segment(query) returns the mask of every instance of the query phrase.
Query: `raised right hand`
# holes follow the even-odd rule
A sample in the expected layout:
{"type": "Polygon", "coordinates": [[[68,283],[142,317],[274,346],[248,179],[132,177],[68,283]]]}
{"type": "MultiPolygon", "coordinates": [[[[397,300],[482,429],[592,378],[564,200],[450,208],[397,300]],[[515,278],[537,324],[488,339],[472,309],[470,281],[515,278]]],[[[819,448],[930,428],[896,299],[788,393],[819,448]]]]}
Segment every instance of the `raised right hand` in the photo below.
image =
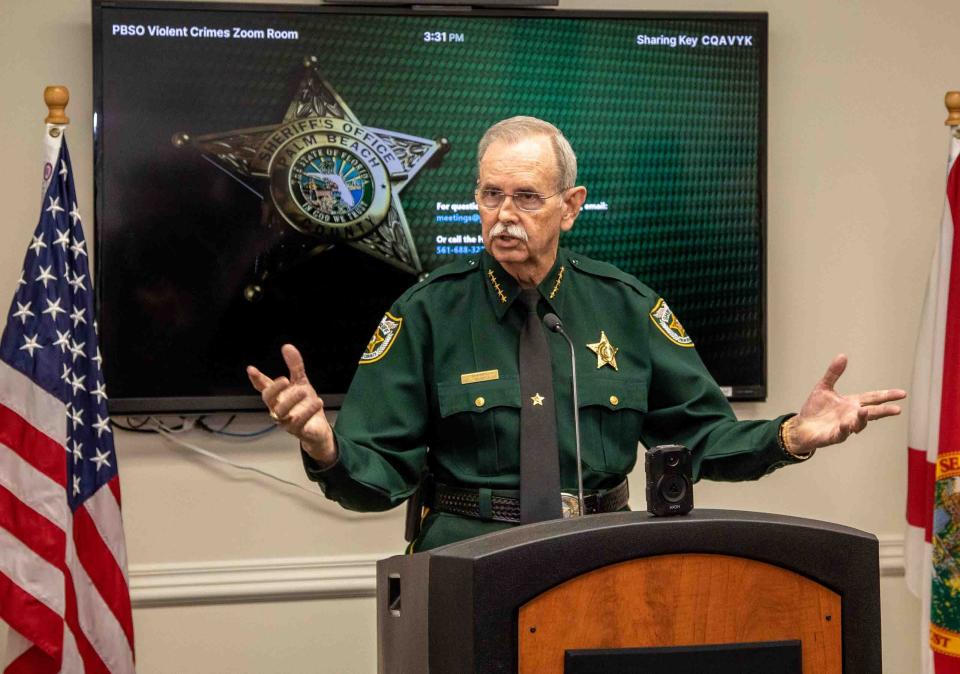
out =
{"type": "Polygon", "coordinates": [[[289,371],[289,377],[283,376],[272,379],[253,366],[248,366],[246,372],[253,386],[260,394],[272,418],[286,431],[299,439],[304,450],[321,465],[328,466],[336,462],[337,454],[332,429],[324,413],[324,405],[307,378],[302,356],[292,344],[284,344],[280,351],[289,371]]]}

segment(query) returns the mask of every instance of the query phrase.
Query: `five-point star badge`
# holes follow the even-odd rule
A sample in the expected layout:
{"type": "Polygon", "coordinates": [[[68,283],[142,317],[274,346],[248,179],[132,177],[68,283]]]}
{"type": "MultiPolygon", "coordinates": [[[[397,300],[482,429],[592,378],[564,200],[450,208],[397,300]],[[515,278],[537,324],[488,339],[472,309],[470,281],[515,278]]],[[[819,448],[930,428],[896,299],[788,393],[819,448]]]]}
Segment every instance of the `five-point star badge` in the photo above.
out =
{"type": "Polygon", "coordinates": [[[532,404],[535,406],[543,406],[543,401],[546,399],[538,393],[535,393],[531,398],[532,404]]]}
{"type": "Polygon", "coordinates": [[[283,119],[272,124],[195,136],[187,132],[176,132],[171,141],[176,148],[192,147],[251,192],[263,199],[265,224],[285,232],[284,224],[317,239],[316,253],[336,244],[343,243],[416,275],[423,271],[416,246],[398,196],[420,171],[435,162],[450,149],[446,138],[432,139],[364,125],[322,74],[320,60],[312,55],[304,59],[302,79],[283,119]]]}
{"type": "Polygon", "coordinates": [[[586,345],[590,350],[597,354],[597,369],[607,365],[611,366],[614,370],[618,370],[615,356],[619,349],[611,344],[604,332],[602,329],[600,339],[598,342],[586,345]]]}

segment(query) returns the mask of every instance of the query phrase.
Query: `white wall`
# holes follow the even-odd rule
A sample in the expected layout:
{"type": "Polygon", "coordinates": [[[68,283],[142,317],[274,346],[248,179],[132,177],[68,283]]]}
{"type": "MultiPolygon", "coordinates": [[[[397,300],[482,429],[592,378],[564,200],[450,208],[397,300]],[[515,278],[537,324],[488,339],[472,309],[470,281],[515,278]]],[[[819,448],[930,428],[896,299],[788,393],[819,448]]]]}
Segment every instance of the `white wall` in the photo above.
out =
{"type": "MultiPolygon", "coordinates": [[[[738,0],[647,2],[640,0],[606,0],[605,8],[769,11],[769,402],[736,406],[741,417],[767,417],[797,407],[836,351],[846,351],[852,364],[840,384],[847,391],[893,386],[908,388],[922,294],[942,205],[946,135],[942,100],[945,90],[960,88],[960,46],[954,2],[738,0]]],[[[376,662],[371,560],[402,550],[401,512],[362,518],[342,513],[321,498],[194,458],[164,439],[118,433],[140,672],[373,671],[376,662]]],[[[90,6],[86,0],[4,0],[0,3],[1,123],[5,151],[0,196],[5,215],[0,221],[0,298],[12,295],[25,247],[37,218],[44,84],[61,83],[71,87],[71,141],[81,212],[92,214],[90,6]]],[[[876,533],[883,541],[883,652],[887,672],[916,672],[919,608],[902,583],[902,524],[904,508],[906,419],[880,422],[841,447],[822,450],[814,460],[754,483],[697,485],[697,506],[778,512],[838,522],[876,533]]],[[[226,443],[191,434],[189,439],[305,484],[294,443],[277,434],[249,443],[226,443]]],[[[602,3],[563,0],[560,6],[594,8],[602,3]]],[[[634,503],[639,506],[643,483],[635,479],[634,503]]],[[[253,429],[267,420],[255,416],[243,422],[253,429]]],[[[690,124],[710,124],[709,109],[690,124]]]]}

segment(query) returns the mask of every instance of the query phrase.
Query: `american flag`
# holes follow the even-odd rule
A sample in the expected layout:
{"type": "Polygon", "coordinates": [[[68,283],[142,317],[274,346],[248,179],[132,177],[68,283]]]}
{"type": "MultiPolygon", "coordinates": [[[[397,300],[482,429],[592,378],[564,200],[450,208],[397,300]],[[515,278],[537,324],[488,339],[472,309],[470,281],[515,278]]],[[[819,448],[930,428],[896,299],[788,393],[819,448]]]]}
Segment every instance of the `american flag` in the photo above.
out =
{"type": "Polygon", "coordinates": [[[109,419],[94,317],[92,284],[68,151],[62,128],[50,125],[47,137],[46,186],[40,218],[29,247],[0,344],[0,616],[10,627],[4,672],[134,672],[133,628],[116,456],[109,419]]]}

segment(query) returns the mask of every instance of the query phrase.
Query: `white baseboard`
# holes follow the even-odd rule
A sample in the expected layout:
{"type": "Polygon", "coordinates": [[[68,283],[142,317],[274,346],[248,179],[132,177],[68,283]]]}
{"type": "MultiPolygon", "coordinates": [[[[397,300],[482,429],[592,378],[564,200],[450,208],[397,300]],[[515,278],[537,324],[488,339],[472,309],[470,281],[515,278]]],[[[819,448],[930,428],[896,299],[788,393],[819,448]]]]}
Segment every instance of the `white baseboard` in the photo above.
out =
{"type": "MultiPolygon", "coordinates": [[[[384,553],[376,555],[299,558],[282,558],[211,562],[135,565],[130,568],[131,599],[134,608],[166,606],[366,597],[376,596],[376,561],[392,555],[384,553]]],[[[904,538],[897,535],[879,536],[879,572],[882,577],[904,576],[904,538]]]]}

